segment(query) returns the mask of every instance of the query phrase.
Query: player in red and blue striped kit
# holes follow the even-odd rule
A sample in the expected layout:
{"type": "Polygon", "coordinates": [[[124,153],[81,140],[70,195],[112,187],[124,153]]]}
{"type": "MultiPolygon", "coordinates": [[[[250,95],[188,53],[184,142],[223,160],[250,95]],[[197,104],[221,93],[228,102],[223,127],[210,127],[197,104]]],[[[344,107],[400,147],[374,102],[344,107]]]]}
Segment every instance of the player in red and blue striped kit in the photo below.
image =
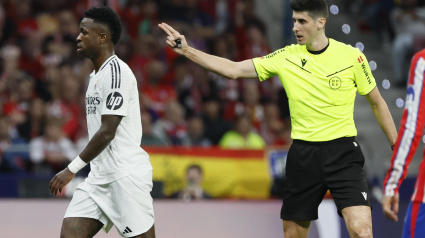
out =
{"type": "MultiPolygon", "coordinates": [[[[396,143],[393,150],[393,154],[390,167],[386,175],[384,182],[384,196],[382,204],[385,216],[391,220],[398,221],[398,211],[399,197],[398,190],[407,173],[411,161],[416,151],[422,137],[425,121],[425,89],[424,85],[425,69],[425,49],[414,55],[411,64],[409,75],[408,89],[405,109],[402,116],[401,125],[396,143]]],[[[415,238],[424,237],[425,230],[425,160],[424,158],[420,165],[414,192],[412,196],[406,216],[403,233],[403,238],[415,238]]]]}

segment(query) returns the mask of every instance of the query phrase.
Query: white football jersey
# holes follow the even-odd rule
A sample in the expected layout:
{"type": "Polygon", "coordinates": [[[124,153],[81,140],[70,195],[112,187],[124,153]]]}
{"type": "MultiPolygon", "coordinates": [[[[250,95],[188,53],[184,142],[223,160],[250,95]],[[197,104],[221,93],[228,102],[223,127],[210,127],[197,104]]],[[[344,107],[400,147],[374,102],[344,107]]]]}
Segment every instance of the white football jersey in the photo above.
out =
{"type": "Polygon", "coordinates": [[[106,184],[124,177],[132,173],[140,177],[145,175],[152,170],[148,154],[140,147],[142,135],[142,130],[137,82],[135,77],[128,65],[115,55],[113,55],[105,61],[96,74],[93,70],[90,76],[90,80],[86,94],[86,113],[89,139],[91,140],[100,127],[102,115],[117,115],[123,117],[117,129],[115,137],[105,149],[94,159],[90,162],[91,170],[86,181],[92,184],[106,184]]]}

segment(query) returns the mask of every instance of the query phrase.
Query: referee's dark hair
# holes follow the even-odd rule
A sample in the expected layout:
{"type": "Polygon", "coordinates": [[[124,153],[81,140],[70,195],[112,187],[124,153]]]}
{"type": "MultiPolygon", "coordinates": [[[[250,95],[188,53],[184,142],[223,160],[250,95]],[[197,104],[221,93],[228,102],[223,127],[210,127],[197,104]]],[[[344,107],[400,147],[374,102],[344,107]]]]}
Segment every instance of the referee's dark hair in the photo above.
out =
{"type": "Polygon", "coordinates": [[[116,12],[113,11],[110,7],[106,6],[104,7],[93,7],[85,11],[84,16],[86,18],[93,19],[94,22],[104,24],[108,27],[111,33],[111,41],[115,46],[118,42],[121,36],[122,30],[121,22],[119,17],[116,12]]]}
{"type": "Polygon", "coordinates": [[[328,19],[329,15],[329,11],[328,6],[325,0],[291,0],[290,2],[290,6],[293,11],[297,12],[301,12],[305,11],[314,19],[321,17],[328,19]]]}

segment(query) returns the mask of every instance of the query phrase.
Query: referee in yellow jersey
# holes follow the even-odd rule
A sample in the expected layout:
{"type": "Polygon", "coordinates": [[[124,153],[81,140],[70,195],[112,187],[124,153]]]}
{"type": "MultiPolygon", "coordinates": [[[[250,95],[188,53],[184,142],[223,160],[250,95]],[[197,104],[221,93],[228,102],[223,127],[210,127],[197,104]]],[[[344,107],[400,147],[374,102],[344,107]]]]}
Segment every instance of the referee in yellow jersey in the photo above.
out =
{"type": "Polygon", "coordinates": [[[208,70],[230,79],[243,78],[258,78],[263,81],[275,75],[279,76],[288,96],[292,127],[292,137],[294,142],[289,151],[287,161],[283,203],[281,214],[285,238],[307,238],[311,220],[318,219],[318,207],[328,189],[330,190],[340,215],[344,217],[350,237],[372,237],[371,205],[369,192],[363,169],[364,158],[358,143],[354,140],[357,133],[353,118],[354,105],[356,92],[366,97],[379,124],[392,146],[396,143],[397,133],[393,120],[386,104],[379,92],[365,56],[358,49],[326,37],[325,26],[329,15],[327,3],[323,0],[291,0],[290,4],[293,11],[294,31],[298,44],[289,46],[263,57],[238,62],[234,62],[204,53],[188,46],[184,36],[165,23],[158,25],[168,34],[167,43],[177,53],[185,56],[208,70]]]}

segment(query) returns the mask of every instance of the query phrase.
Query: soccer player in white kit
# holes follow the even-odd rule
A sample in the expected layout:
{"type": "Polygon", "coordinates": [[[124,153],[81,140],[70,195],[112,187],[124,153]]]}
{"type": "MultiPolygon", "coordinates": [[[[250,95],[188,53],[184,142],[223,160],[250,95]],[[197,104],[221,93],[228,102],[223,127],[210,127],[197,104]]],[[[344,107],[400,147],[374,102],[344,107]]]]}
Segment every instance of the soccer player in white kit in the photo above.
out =
{"type": "Polygon", "coordinates": [[[64,217],[60,238],[92,238],[101,228],[107,233],[113,225],[123,237],[155,238],[152,198],[150,194],[152,187],[152,168],[148,155],[140,146],[142,131],[138,92],[136,79],[130,68],[114,54],[114,45],[118,42],[122,30],[119,16],[109,7],[89,8],[80,24],[80,33],[76,39],[79,54],[92,61],[95,69],[91,74],[86,94],[86,112],[89,137],[90,141],[84,150],[62,171],[57,174],[50,182],[50,191],[54,195],[73,179],[76,173],[88,163],[91,162],[91,171],[87,179],[77,187],[64,217]]]}

